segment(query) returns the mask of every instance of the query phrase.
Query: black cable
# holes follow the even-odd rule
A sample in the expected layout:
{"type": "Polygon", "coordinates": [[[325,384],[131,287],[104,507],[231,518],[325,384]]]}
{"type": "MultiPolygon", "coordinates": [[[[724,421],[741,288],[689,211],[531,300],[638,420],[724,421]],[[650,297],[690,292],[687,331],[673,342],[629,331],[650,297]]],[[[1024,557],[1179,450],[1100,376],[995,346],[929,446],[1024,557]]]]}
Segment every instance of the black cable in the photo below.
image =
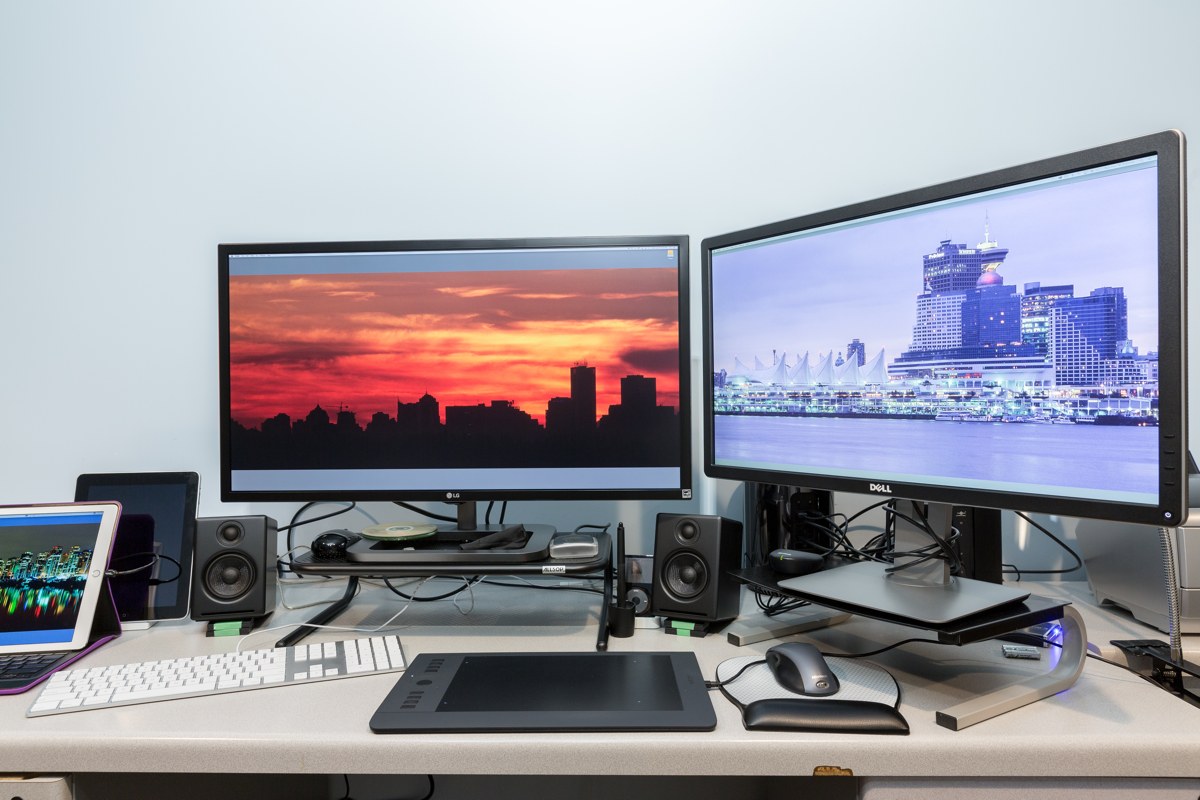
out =
{"type": "Polygon", "coordinates": [[[736,680],[746,671],[751,667],[766,663],[766,658],[749,662],[741,667],[735,674],[723,681],[717,680],[705,682],[706,689],[711,690],[721,688],[736,680]]]}
{"type": "Polygon", "coordinates": [[[315,506],[328,501],[313,501],[306,503],[293,514],[291,521],[288,525],[280,527],[278,531],[287,532],[287,552],[291,552],[294,548],[293,530],[297,527],[331,518],[348,512],[356,508],[356,502],[350,501],[346,507],[332,513],[299,522],[300,515],[307,510],[315,506]]]}
{"type": "Polygon", "coordinates": [[[510,583],[491,579],[484,577],[478,582],[493,586],[512,588],[530,588],[542,590],[557,591],[576,591],[601,595],[604,595],[604,591],[600,589],[583,585],[542,585],[534,582],[524,583],[510,583]]]}
{"type": "Polygon", "coordinates": [[[1070,555],[1076,564],[1072,567],[1056,569],[1038,570],[1022,570],[1007,564],[1011,569],[1011,574],[1016,574],[1019,581],[1021,574],[1065,574],[1083,568],[1082,560],[1076,551],[1046,528],[1038,523],[1026,514],[1018,511],[1014,513],[1051,539],[1070,555]]]}
{"type": "Polygon", "coordinates": [[[950,537],[944,537],[934,531],[921,505],[914,502],[913,506],[917,519],[897,510],[893,500],[885,507],[894,542],[896,518],[904,520],[929,537],[940,552],[941,556],[936,555],[931,547],[921,548],[908,552],[893,552],[893,562],[896,557],[916,557],[916,561],[888,568],[888,572],[895,572],[937,559],[950,563],[951,574],[960,575],[965,571],[961,559],[951,545],[960,536],[957,528],[952,527],[950,537]]]}
{"type": "Polygon", "coordinates": [[[147,564],[128,570],[114,570],[110,569],[105,572],[106,577],[120,577],[133,574],[153,568],[162,559],[169,561],[177,567],[177,573],[174,577],[167,579],[150,579],[149,584],[155,586],[178,581],[182,574],[182,566],[178,560],[164,554],[157,554],[149,551],[125,555],[113,560],[120,560],[137,556],[147,555],[152,556],[152,560],[147,564]]]}
{"type": "Polygon", "coordinates": [[[766,616],[776,616],[809,605],[809,601],[752,586],[751,590],[755,597],[756,603],[766,616]]]}
{"type": "Polygon", "coordinates": [[[391,584],[391,578],[385,577],[383,580],[388,589],[399,596],[407,600],[414,602],[429,602],[446,599],[454,596],[470,588],[482,580],[481,576],[476,575],[468,578],[458,578],[464,581],[463,585],[458,587],[451,591],[441,595],[428,597],[419,597],[415,595],[409,595],[399,590],[391,584]]]}
{"type": "Polygon", "coordinates": [[[432,519],[449,522],[453,522],[457,523],[457,517],[452,517],[434,513],[402,501],[393,501],[394,504],[405,509],[426,517],[432,519]]]}
{"type": "MultiPolygon", "coordinates": [[[[924,643],[947,646],[958,646],[956,643],[918,638],[908,638],[883,647],[876,650],[862,653],[850,654],[839,653],[826,657],[834,657],[850,659],[864,658],[874,656],[901,646],[913,643],[924,643]]],[[[827,656],[823,652],[822,656],[827,656]]]]}

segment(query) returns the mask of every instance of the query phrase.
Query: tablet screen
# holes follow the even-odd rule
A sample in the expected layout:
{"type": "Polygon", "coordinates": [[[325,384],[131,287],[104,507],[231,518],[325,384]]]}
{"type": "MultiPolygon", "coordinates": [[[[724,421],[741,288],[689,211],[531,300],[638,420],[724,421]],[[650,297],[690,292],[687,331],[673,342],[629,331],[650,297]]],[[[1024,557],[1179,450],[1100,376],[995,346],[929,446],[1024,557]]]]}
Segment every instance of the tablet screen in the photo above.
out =
{"type": "Polygon", "coordinates": [[[113,550],[111,566],[115,574],[110,583],[120,620],[124,622],[177,619],[186,618],[188,610],[198,495],[198,474],[189,472],[165,473],[131,473],[87,474],[79,476],[76,488],[76,501],[116,501],[122,505],[122,513],[113,550]]]}
{"type": "Polygon", "coordinates": [[[103,572],[119,511],[115,504],[79,505],[0,507],[0,652],[11,653],[78,649],[87,643],[94,611],[104,583],[103,572]]]}

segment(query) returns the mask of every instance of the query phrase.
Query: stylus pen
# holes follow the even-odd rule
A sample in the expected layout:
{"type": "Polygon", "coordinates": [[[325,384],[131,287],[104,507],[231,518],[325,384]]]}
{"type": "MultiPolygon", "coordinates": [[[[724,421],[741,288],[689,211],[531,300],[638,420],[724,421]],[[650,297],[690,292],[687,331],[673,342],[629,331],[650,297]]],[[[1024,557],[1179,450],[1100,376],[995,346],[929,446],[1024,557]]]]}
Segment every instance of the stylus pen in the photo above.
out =
{"type": "Polygon", "coordinates": [[[616,531],[616,568],[617,572],[616,605],[619,608],[624,608],[626,601],[626,579],[624,567],[625,555],[625,531],[623,523],[619,521],[616,531]]]}

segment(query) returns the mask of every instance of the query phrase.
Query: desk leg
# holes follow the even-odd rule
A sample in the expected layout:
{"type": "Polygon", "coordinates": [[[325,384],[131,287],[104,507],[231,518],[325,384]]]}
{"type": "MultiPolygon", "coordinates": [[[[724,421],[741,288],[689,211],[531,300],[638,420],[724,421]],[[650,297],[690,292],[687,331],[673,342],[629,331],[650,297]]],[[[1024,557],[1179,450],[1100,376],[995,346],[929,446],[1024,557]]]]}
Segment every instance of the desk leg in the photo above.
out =
{"type": "Polygon", "coordinates": [[[1086,658],[1086,632],[1082,617],[1070,606],[1065,606],[1062,621],[1064,635],[1058,661],[1049,672],[1006,686],[937,713],[936,720],[939,725],[954,730],[961,729],[1060,692],[1072,686],[1081,672],[1086,658]]]}
{"type": "Polygon", "coordinates": [[[323,625],[337,616],[345,610],[357,592],[359,580],[358,576],[350,576],[344,595],[340,599],[323,609],[310,620],[275,643],[277,647],[288,647],[295,644],[314,631],[314,626],[323,625]]]}
{"type": "Polygon", "coordinates": [[[599,613],[599,628],[596,646],[596,651],[606,651],[608,646],[609,630],[609,622],[608,617],[610,605],[613,601],[613,581],[614,575],[612,565],[607,564],[604,571],[604,590],[599,613]]]}

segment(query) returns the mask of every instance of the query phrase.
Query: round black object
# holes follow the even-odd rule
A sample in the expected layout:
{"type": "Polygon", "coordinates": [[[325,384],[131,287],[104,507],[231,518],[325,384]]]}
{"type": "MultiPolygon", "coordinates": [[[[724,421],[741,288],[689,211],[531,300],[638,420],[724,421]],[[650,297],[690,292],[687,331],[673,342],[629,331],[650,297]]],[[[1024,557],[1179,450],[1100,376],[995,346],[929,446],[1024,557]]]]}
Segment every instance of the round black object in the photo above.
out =
{"type": "Polygon", "coordinates": [[[687,545],[691,545],[698,537],[700,533],[700,529],[694,520],[685,518],[676,525],[675,534],[676,539],[680,544],[687,545]]]}
{"type": "Polygon", "coordinates": [[[235,545],[241,542],[245,534],[241,525],[234,521],[228,521],[219,526],[217,533],[218,538],[221,544],[229,546],[235,545]]]}
{"type": "Polygon", "coordinates": [[[792,575],[805,575],[821,570],[824,565],[824,558],[819,554],[806,551],[786,549],[776,549],[769,554],[767,563],[777,574],[792,575]]]}
{"type": "Polygon", "coordinates": [[[680,551],[671,556],[664,568],[662,578],[666,588],[672,595],[682,600],[690,600],[702,594],[709,584],[708,570],[704,560],[694,552],[680,551]]]}
{"type": "Polygon", "coordinates": [[[339,560],[344,559],[348,545],[353,541],[353,537],[348,532],[336,531],[326,531],[314,539],[310,548],[314,558],[322,560],[339,560]]]}
{"type": "Polygon", "coordinates": [[[236,551],[222,554],[210,561],[204,572],[204,588],[214,598],[225,601],[238,599],[246,593],[253,585],[256,577],[255,566],[245,554],[236,551]]]}

